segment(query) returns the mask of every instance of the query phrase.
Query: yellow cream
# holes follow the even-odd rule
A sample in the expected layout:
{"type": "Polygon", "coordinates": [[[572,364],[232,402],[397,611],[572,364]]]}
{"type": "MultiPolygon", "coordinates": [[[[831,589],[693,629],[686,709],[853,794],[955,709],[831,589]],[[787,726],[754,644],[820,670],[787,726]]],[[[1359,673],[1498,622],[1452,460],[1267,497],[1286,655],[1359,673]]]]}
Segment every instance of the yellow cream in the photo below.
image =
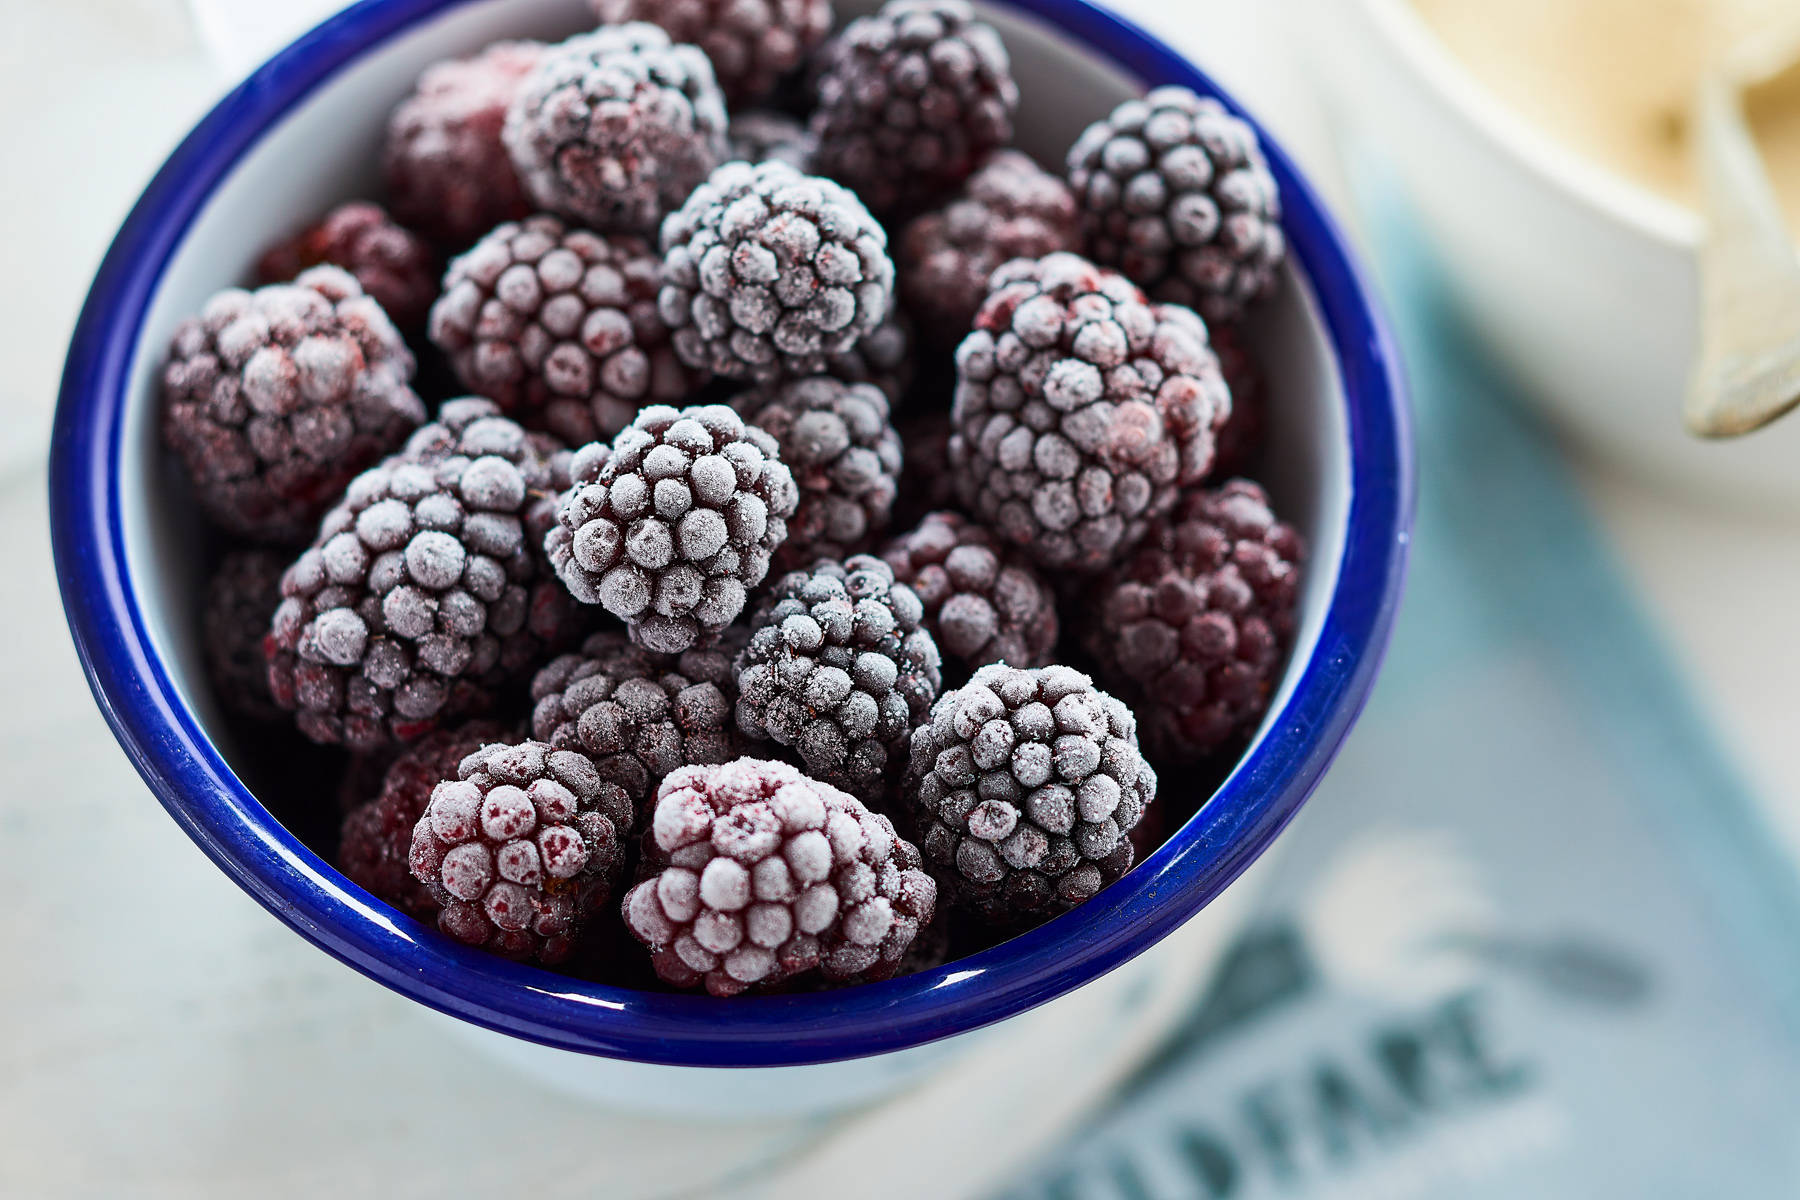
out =
{"type": "MultiPolygon", "coordinates": [[[[1577,152],[1680,203],[1694,206],[1696,197],[1685,134],[1691,96],[1706,66],[1757,33],[1794,24],[1797,0],[1413,0],[1425,20],[1471,72],[1515,111],[1577,152]]],[[[1800,70],[1749,95],[1746,109],[1793,228],[1800,234],[1800,70]]]]}

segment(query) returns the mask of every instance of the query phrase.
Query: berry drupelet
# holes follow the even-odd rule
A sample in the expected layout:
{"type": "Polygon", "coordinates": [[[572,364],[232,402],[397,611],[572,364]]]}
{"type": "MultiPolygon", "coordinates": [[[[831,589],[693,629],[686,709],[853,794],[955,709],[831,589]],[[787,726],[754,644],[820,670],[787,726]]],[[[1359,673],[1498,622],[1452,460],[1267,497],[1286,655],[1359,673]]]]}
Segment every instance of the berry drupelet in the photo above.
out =
{"type": "Polygon", "coordinates": [[[1174,504],[1179,488],[1197,483],[1211,468],[1216,431],[1230,414],[1230,397],[1200,318],[1176,305],[1154,305],[1128,280],[1072,254],[1057,253],[1038,260],[1015,260],[996,271],[973,331],[960,347],[949,458],[968,512],[1047,568],[1094,574],[1118,562],[1156,517],[1174,504]]]}
{"type": "Polygon", "coordinates": [[[871,556],[855,556],[842,563],[826,559],[779,579],[751,623],[751,638],[737,659],[737,725],[746,735],[793,748],[810,774],[873,804],[886,795],[896,780],[889,777],[889,764],[903,761],[909,735],[937,697],[941,684],[939,651],[923,624],[923,605],[909,587],[896,583],[888,564],[871,556]]]}
{"type": "Polygon", "coordinates": [[[1044,171],[1019,151],[1003,150],[992,154],[948,205],[912,220],[899,240],[897,263],[900,291],[910,310],[938,343],[955,346],[970,330],[994,269],[1016,258],[1038,258],[1057,251],[1079,251],[1081,243],[1074,198],[1064,181],[1044,171]]]}
{"type": "Polygon", "coordinates": [[[1117,268],[1157,298],[1194,307],[1209,320],[1230,320],[1272,289],[1285,254],[1278,190],[1251,125],[1231,115],[1219,102],[1178,87],[1164,87],[1124,103],[1077,138],[1068,155],[1068,178],[1080,205],[1090,255],[1100,264],[1117,268]]]}
{"type": "Polygon", "coordinates": [[[596,443],[577,451],[571,466],[573,485],[557,504],[557,520],[544,545],[567,589],[582,603],[599,605],[626,622],[632,638],[647,649],[670,654],[713,643],[743,610],[750,590],[764,579],[774,550],[783,542],[798,499],[797,488],[772,436],[742,420],[729,406],[711,405],[678,410],[664,406],[646,407],[609,447],[596,443]]]}
{"type": "Polygon", "coordinates": [[[945,873],[955,901],[999,925],[1033,923],[1089,899],[1131,866],[1133,852],[1128,836],[1156,796],[1156,776],[1139,752],[1133,714],[1122,702],[1096,689],[1088,676],[1063,665],[1030,670],[998,664],[980,668],[966,686],[945,694],[913,736],[907,786],[915,804],[925,858],[945,873]]]}
{"type": "Polygon", "coordinates": [[[840,558],[868,549],[873,538],[886,528],[894,505],[901,466],[901,442],[890,422],[887,397],[873,383],[849,384],[830,377],[818,376],[795,381],[748,399],[749,422],[776,439],[781,459],[791,470],[798,490],[798,504],[788,523],[788,538],[775,553],[775,570],[791,570],[822,558],[840,558]]]}
{"type": "Polygon", "coordinates": [[[663,782],[649,826],[647,876],[626,894],[622,909],[627,928],[650,948],[658,977],[676,987],[700,987],[719,997],[816,978],[837,986],[883,979],[897,974],[920,931],[930,924],[936,902],[936,882],[922,869],[919,851],[896,833],[891,822],[838,789],[809,778],[788,764],[745,758],[725,765],[683,768],[663,782]]]}
{"type": "Polygon", "coordinates": [[[545,214],[495,228],[449,266],[442,296],[431,310],[429,337],[448,356],[463,387],[493,399],[526,427],[548,429],[572,445],[613,438],[645,405],[680,401],[700,387],[705,377],[683,365],[674,352],[656,305],[661,261],[647,243],[631,235],[602,236],[545,214]]]}
{"type": "Polygon", "coordinates": [[[881,552],[899,582],[911,587],[924,605],[924,624],[944,654],[970,670],[1001,661],[1016,667],[1041,667],[1051,662],[1059,630],[1054,591],[1024,556],[979,525],[954,512],[932,512],[916,528],[891,540],[881,552]]]}
{"type": "Polygon", "coordinates": [[[540,206],[602,232],[653,233],[666,213],[678,205],[726,155],[726,110],[709,61],[697,47],[673,43],[662,29],[642,21],[600,28],[551,47],[514,93],[502,135],[528,195],[540,206]]]}
{"type": "Polygon", "coordinates": [[[1131,694],[1142,718],[1146,745],[1161,761],[1193,761],[1250,732],[1265,711],[1278,680],[1293,633],[1303,550],[1298,533],[1277,519],[1261,486],[1236,479],[1216,489],[1191,491],[1166,521],[1159,522],[1117,576],[1096,585],[1092,600],[1097,619],[1088,629],[1088,646],[1106,677],[1131,694]]]}
{"type": "Polygon", "coordinates": [[[726,162],[662,225],[663,284],[658,303],[678,354],[690,366],[726,377],[764,383],[826,372],[830,356],[848,352],[882,325],[890,312],[894,274],[884,231],[853,194],[830,180],[804,175],[781,161],[726,162]]]}
{"type": "Polygon", "coordinates": [[[592,635],[578,653],[564,655],[546,665],[532,681],[532,735],[555,748],[581,751],[594,761],[607,785],[618,789],[634,811],[642,812],[662,778],[684,765],[723,763],[739,755],[743,742],[731,720],[736,690],[731,653],[724,648],[693,649],[679,655],[661,655],[641,649],[621,633],[608,631],[592,635]]]}
{"type": "Polygon", "coordinates": [[[873,15],[854,20],[822,50],[815,85],[817,104],[810,125],[819,140],[816,169],[848,186],[884,218],[908,214],[938,202],[970,175],[989,151],[1009,143],[1019,97],[1006,49],[995,29],[977,19],[964,0],[894,0],[873,15]]]}
{"type": "Polygon", "coordinates": [[[525,679],[544,657],[577,637],[582,617],[544,565],[534,547],[549,522],[549,498],[567,468],[548,439],[528,434],[483,398],[446,402],[437,421],[418,430],[403,452],[357,478],[320,526],[317,540],[287,571],[266,646],[271,694],[312,740],[363,750],[413,738],[448,720],[491,708],[499,688],[525,679]]]}
{"type": "Polygon", "coordinates": [[[499,223],[524,217],[532,210],[501,137],[507,110],[520,83],[538,63],[546,47],[530,40],[496,42],[470,58],[437,62],[422,73],[413,92],[396,108],[389,121],[382,160],[389,204],[398,220],[432,238],[448,249],[460,249],[499,223]]]}
{"type": "Polygon", "coordinates": [[[355,474],[400,444],[425,418],[425,408],[410,386],[415,361],[381,306],[341,267],[325,266],[308,269],[290,284],[267,285],[252,292],[231,287],[211,297],[199,315],[178,324],[161,377],[163,441],[181,457],[202,511],[221,528],[237,536],[270,543],[302,542],[355,474]]]}
{"type": "Polygon", "coordinates": [[[361,201],[342,204],[294,237],[269,248],[257,264],[258,281],[265,284],[289,281],[308,268],[326,264],[349,270],[366,293],[375,299],[402,330],[420,329],[438,291],[439,270],[435,253],[422,238],[397,223],[378,205],[361,201]]]}
{"type": "Polygon", "coordinates": [[[595,765],[581,754],[528,741],[487,746],[463,760],[454,779],[437,784],[413,835],[408,865],[440,908],[437,919],[440,930],[462,942],[509,957],[553,965],[568,957],[588,920],[607,904],[622,872],[633,815],[628,808],[612,805],[595,765]]]}
{"type": "Polygon", "coordinates": [[[588,0],[602,26],[635,21],[651,21],[665,30],[675,42],[695,44],[708,56],[728,103],[737,106],[762,100],[824,40],[832,24],[831,0],[588,0]]]}

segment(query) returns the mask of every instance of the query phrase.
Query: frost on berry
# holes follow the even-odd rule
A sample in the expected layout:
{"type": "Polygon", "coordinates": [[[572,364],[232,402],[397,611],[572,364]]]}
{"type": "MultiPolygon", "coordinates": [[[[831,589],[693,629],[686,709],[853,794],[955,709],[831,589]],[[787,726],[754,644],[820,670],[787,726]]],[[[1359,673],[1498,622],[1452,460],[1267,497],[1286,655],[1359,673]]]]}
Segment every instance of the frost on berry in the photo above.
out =
{"type": "Polygon", "coordinates": [[[829,32],[833,15],[830,0],[588,0],[602,26],[647,20],[663,28],[675,42],[696,45],[707,55],[727,100],[735,107],[765,98],[785,74],[794,71],[829,32]]]}
{"type": "Polygon", "coordinates": [[[1059,630],[1054,591],[1026,558],[979,525],[953,512],[929,513],[916,528],[889,541],[881,553],[898,580],[914,589],[924,608],[924,623],[943,653],[969,669],[1000,662],[1019,667],[1043,666],[1051,662],[1059,630]]]}

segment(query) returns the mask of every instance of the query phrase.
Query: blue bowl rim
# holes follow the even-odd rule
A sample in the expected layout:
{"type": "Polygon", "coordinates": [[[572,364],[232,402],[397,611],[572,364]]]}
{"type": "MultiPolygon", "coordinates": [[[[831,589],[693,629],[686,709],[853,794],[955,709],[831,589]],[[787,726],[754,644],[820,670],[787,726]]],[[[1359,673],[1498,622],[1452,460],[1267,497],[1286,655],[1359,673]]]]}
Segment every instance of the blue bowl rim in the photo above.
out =
{"type": "MultiPolygon", "coordinates": [[[[360,54],[436,14],[474,0],[362,0],[288,45],[221,100],[168,158],[127,218],[99,269],[71,342],[53,428],[49,481],[53,549],[65,610],[90,688],[123,748],[164,807],[217,866],[295,931],[346,964],[425,1005],[485,1027],[550,1046],[643,1062],[697,1066],[801,1065],[901,1050],[1002,1020],[1079,986],[1141,953],[1197,912],[1261,854],[1314,790],[1368,698],[1399,606],[1415,505],[1412,440],[1399,357],[1376,300],[1334,223],[1286,154],[1258,127],[1285,203],[1284,231],[1312,286],[1329,332],[1346,398],[1351,470],[1348,530],[1337,582],[1315,650],[1269,731],[1195,817],[1139,866],[1092,901],[1022,936],[934,971],[836,992],[720,1000],[607,987],[504,961],[453,943],[362,892],[280,826],[237,779],[173,684],[148,634],[127,567],[118,483],[133,350],[162,274],[196,214],[244,153],[293,106],[360,54]]],[[[1083,0],[989,0],[1089,46],[1147,86],[1185,85],[1252,119],[1197,67],[1140,28],[1083,0]]]]}

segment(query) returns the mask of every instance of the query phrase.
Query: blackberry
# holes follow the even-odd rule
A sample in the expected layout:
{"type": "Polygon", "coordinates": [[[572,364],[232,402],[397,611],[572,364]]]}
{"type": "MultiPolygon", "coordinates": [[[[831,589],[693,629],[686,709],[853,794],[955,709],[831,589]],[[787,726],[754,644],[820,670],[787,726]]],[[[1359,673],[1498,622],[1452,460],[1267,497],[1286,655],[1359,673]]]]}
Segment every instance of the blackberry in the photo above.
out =
{"type": "Polygon", "coordinates": [[[393,220],[379,205],[361,201],[342,204],[300,233],[266,251],[256,266],[259,284],[286,282],[308,268],[328,263],[351,272],[367,295],[372,296],[402,329],[420,329],[437,293],[438,275],[436,256],[427,242],[393,220]]]}
{"type": "Polygon", "coordinates": [[[726,154],[724,101],[705,55],[694,46],[673,44],[664,30],[643,21],[600,28],[551,47],[514,93],[502,136],[528,195],[540,206],[603,232],[652,233],[665,215],[699,185],[726,154]]]}
{"type": "Polygon", "coordinates": [[[924,606],[924,624],[943,653],[971,669],[1000,661],[1016,667],[1041,667],[1051,662],[1059,631],[1054,592],[1024,556],[972,521],[952,512],[932,512],[914,529],[890,541],[881,553],[899,582],[911,586],[924,606]]]}
{"type": "Polygon", "coordinates": [[[435,63],[422,73],[412,93],[394,110],[388,125],[382,161],[389,203],[398,220],[450,248],[462,248],[499,223],[524,217],[532,210],[501,137],[508,106],[522,81],[538,63],[546,48],[535,41],[496,42],[470,58],[435,63]]]}
{"type": "Polygon", "coordinates": [[[446,402],[437,421],[419,429],[403,452],[357,478],[321,524],[316,542],[287,571],[267,642],[271,693],[310,739],[363,750],[413,738],[443,722],[491,708],[499,688],[524,679],[546,654],[573,640],[581,617],[533,551],[549,522],[549,494],[567,477],[549,439],[527,434],[483,398],[446,402]]]}
{"type": "Polygon", "coordinates": [[[650,948],[657,976],[676,987],[698,987],[722,997],[816,977],[838,986],[883,979],[896,975],[920,931],[929,925],[936,903],[936,883],[922,868],[918,849],[898,835],[889,819],[835,788],[808,778],[788,764],[744,758],[726,765],[686,767],[666,778],[658,794],[647,847],[651,872],[623,898],[625,925],[650,948]]]}
{"type": "Polygon", "coordinates": [[[282,720],[283,714],[270,696],[262,642],[281,597],[280,583],[287,559],[278,552],[261,549],[228,552],[211,575],[207,585],[201,619],[202,644],[208,677],[217,698],[227,714],[265,722],[282,720]]]}
{"type": "Polygon", "coordinates": [[[600,605],[627,623],[633,640],[650,650],[673,653],[712,643],[741,613],[750,590],[765,578],[772,553],[785,539],[798,496],[792,475],[781,460],[775,440],[722,404],[678,409],[661,406],[646,407],[609,447],[593,443],[576,453],[572,466],[573,486],[558,502],[557,524],[546,538],[546,550],[568,590],[583,603],[600,605]]]}
{"type": "Polygon", "coordinates": [[[914,341],[909,320],[903,310],[894,305],[883,321],[847,350],[826,356],[824,373],[843,382],[873,384],[886,396],[890,409],[897,409],[912,388],[917,372],[913,357],[914,341]]]}
{"type": "Polygon", "coordinates": [[[613,802],[594,764],[581,754],[529,741],[483,747],[463,760],[454,779],[438,784],[413,833],[409,867],[441,907],[437,919],[440,930],[458,941],[509,957],[553,965],[569,957],[588,920],[608,902],[622,872],[633,813],[613,802]]]}
{"type": "Polygon", "coordinates": [[[733,114],[727,127],[728,158],[755,164],[770,161],[782,161],[803,174],[809,173],[818,142],[800,120],[774,110],[756,109],[733,114]]]}
{"type": "Polygon", "coordinates": [[[1073,195],[1063,181],[1043,170],[1021,152],[1006,150],[992,154],[948,205],[912,220],[901,237],[896,257],[900,291],[908,306],[936,341],[953,346],[969,332],[994,269],[1016,258],[1038,258],[1057,251],[1079,251],[1081,241],[1073,195]]]}
{"type": "Polygon", "coordinates": [[[425,886],[412,875],[409,864],[412,835],[438,782],[457,778],[457,768],[464,758],[487,745],[513,740],[503,723],[477,719],[454,729],[434,730],[402,749],[375,778],[372,793],[354,795],[341,827],[337,863],[346,877],[380,899],[419,919],[434,918],[440,906],[425,886]]]}
{"type": "Polygon", "coordinates": [[[950,462],[969,513],[1048,568],[1093,574],[1115,564],[1174,501],[1179,488],[1198,482],[1211,469],[1216,431],[1229,415],[1231,399],[1199,317],[1175,305],[1152,305],[1135,285],[1070,253],[1014,261],[997,270],[973,331],[959,349],[950,462]]]}
{"type": "Polygon", "coordinates": [[[649,20],[664,29],[675,42],[696,44],[707,55],[727,100],[734,106],[762,100],[824,40],[832,23],[831,0],[588,0],[602,25],[649,20]]]}
{"type": "Polygon", "coordinates": [[[678,354],[689,366],[764,384],[824,372],[830,356],[845,353],[880,326],[890,310],[894,268],[886,253],[886,234],[855,196],[830,180],[803,175],[783,162],[726,162],[662,225],[663,285],[658,302],[678,354]]]}
{"type": "Polygon", "coordinates": [[[547,428],[572,445],[611,438],[647,404],[679,402],[703,383],[704,377],[681,364],[656,308],[660,261],[646,242],[629,235],[606,236],[567,226],[556,217],[541,215],[498,227],[452,263],[444,279],[444,292],[431,312],[429,337],[449,358],[463,387],[491,398],[527,426],[547,428]]]}
{"type": "Polygon", "coordinates": [[[989,151],[1009,143],[1019,96],[1004,45],[994,28],[978,20],[964,0],[893,0],[874,15],[855,20],[825,46],[815,85],[817,104],[810,125],[819,140],[816,168],[856,191],[872,209],[885,217],[918,210],[937,202],[970,175],[989,151]]]}
{"type": "Polygon", "coordinates": [[[1123,703],[1095,688],[1089,677],[1065,665],[1026,669],[997,664],[980,668],[967,685],[943,696],[913,736],[906,789],[915,802],[925,858],[944,872],[955,900],[992,922],[1005,925],[1031,923],[1085,901],[1128,870],[1134,859],[1129,834],[1156,796],[1156,776],[1139,752],[1133,714],[1123,703]]]}
{"type": "Polygon", "coordinates": [[[904,422],[898,427],[903,447],[903,465],[894,515],[895,526],[906,527],[914,526],[929,513],[957,509],[961,503],[955,476],[949,464],[949,443],[953,431],[948,412],[925,412],[904,422]]]}
{"type": "Polygon", "coordinates": [[[889,758],[903,758],[912,727],[925,717],[941,686],[939,650],[923,624],[923,607],[913,590],[895,581],[891,567],[876,557],[861,555],[840,563],[826,559],[779,579],[751,623],[751,636],[736,664],[738,686],[737,723],[746,735],[795,749],[809,774],[871,803],[887,791],[889,758]]]}
{"type": "Polygon", "coordinates": [[[1089,252],[1100,264],[1118,268],[1158,299],[1194,307],[1210,320],[1231,320],[1274,287],[1285,253],[1278,189],[1251,126],[1233,116],[1217,101],[1178,87],[1163,87],[1123,104],[1084,131],[1068,153],[1068,177],[1081,209],[1089,252]]]}
{"type": "Polygon", "coordinates": [[[1209,327],[1211,342],[1232,399],[1230,416],[1218,432],[1216,454],[1212,474],[1221,478],[1229,478],[1247,473],[1261,453],[1265,430],[1265,380],[1259,364],[1249,351],[1238,328],[1229,324],[1215,324],[1209,327]]]}
{"type": "Polygon", "coordinates": [[[773,564],[777,570],[791,570],[822,558],[841,558],[868,548],[873,538],[887,526],[895,500],[901,465],[901,443],[889,420],[888,400],[879,388],[869,383],[849,384],[825,375],[790,382],[770,392],[756,393],[747,405],[750,423],[776,439],[781,460],[790,469],[798,489],[798,503],[788,523],[788,539],[777,549],[773,564]]]}
{"type": "Polygon", "coordinates": [[[1146,745],[1161,761],[1193,761],[1250,732],[1266,710],[1293,636],[1303,549],[1298,532],[1277,519],[1262,488],[1248,481],[1234,480],[1217,489],[1190,491],[1170,518],[1159,523],[1118,575],[1096,586],[1088,645],[1104,674],[1132,692],[1144,724],[1146,745]]]}
{"type": "Polygon", "coordinates": [[[202,511],[227,533],[267,543],[302,541],[355,474],[398,445],[425,417],[425,408],[410,386],[415,361],[384,311],[344,269],[324,265],[305,271],[290,284],[270,285],[251,292],[231,287],[212,296],[199,315],[177,325],[161,377],[163,442],[180,456],[202,511]]]}
{"type": "Polygon", "coordinates": [[[620,632],[593,634],[577,653],[563,655],[541,669],[532,683],[532,735],[555,748],[581,751],[594,761],[607,785],[618,789],[635,812],[644,810],[653,789],[671,772],[685,765],[723,763],[739,755],[742,742],[731,720],[736,691],[731,654],[721,648],[690,650],[678,656],[656,654],[639,648],[620,632]]]}

